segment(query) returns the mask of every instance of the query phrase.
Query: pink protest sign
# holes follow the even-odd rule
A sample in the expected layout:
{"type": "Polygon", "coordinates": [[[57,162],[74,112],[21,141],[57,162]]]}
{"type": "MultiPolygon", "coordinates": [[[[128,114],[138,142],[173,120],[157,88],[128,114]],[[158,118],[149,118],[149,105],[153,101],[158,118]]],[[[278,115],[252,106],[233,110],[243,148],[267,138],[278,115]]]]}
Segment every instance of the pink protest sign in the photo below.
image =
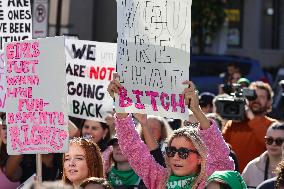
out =
{"type": "Polygon", "coordinates": [[[188,119],[188,110],[184,102],[182,92],[185,87],[182,82],[189,79],[191,20],[191,0],[117,0],[117,5],[118,9],[117,14],[118,47],[117,68],[118,72],[121,76],[120,81],[125,88],[120,93],[116,101],[116,112],[128,112],[152,114],[171,118],[188,119]]]}
{"type": "Polygon", "coordinates": [[[67,105],[66,94],[67,96],[65,77],[65,70],[64,37],[57,37],[53,38],[49,38],[19,42],[9,43],[5,45],[6,68],[6,89],[7,129],[7,150],[9,155],[22,154],[53,153],[65,152],[68,150],[67,105]]]}

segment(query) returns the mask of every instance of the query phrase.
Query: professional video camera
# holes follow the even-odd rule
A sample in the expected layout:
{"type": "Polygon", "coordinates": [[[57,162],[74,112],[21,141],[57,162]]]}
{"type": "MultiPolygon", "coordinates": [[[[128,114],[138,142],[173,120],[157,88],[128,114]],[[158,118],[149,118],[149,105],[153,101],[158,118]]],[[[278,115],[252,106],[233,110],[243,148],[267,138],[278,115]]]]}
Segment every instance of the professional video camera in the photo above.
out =
{"type": "Polygon", "coordinates": [[[215,100],[216,110],[217,112],[222,118],[232,120],[243,120],[245,116],[245,111],[246,99],[250,101],[255,100],[257,97],[255,90],[254,90],[247,88],[241,88],[239,84],[235,84],[231,87],[233,87],[232,91],[236,91],[225,96],[223,96],[217,97],[216,102],[215,100]]]}

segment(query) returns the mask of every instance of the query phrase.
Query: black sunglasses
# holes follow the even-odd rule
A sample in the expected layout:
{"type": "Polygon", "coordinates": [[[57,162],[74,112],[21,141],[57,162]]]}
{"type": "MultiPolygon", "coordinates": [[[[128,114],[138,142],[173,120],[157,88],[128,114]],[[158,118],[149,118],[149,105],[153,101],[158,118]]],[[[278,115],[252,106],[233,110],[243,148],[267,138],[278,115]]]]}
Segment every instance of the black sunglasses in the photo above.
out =
{"type": "Polygon", "coordinates": [[[271,145],[274,143],[275,140],[275,144],[278,146],[281,146],[284,141],[284,139],[280,138],[278,138],[274,139],[273,137],[264,136],[266,137],[264,137],[266,141],[266,144],[271,145]]]}
{"type": "Polygon", "coordinates": [[[199,155],[198,151],[197,150],[187,149],[189,148],[184,148],[182,147],[178,149],[175,147],[166,147],[165,150],[168,157],[174,157],[177,152],[178,154],[178,156],[182,159],[186,159],[189,155],[190,153],[194,153],[198,155],[199,155]]]}

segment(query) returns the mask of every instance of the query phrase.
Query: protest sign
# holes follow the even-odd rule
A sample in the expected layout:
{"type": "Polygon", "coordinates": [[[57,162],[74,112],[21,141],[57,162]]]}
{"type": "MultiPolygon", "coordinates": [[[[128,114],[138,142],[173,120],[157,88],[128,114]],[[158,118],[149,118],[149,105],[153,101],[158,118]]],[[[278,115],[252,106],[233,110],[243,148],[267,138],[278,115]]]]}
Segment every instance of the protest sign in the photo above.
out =
{"type": "Polygon", "coordinates": [[[67,152],[69,143],[68,138],[68,134],[67,99],[65,65],[66,60],[64,55],[65,50],[64,37],[56,37],[52,38],[47,38],[43,39],[9,43],[5,45],[6,71],[6,80],[7,92],[6,105],[7,113],[6,117],[7,125],[7,150],[9,155],[22,154],[55,153],[67,152]]]}
{"type": "Polygon", "coordinates": [[[185,87],[182,82],[189,79],[190,46],[191,26],[191,0],[117,0],[118,13],[117,20],[118,41],[117,39],[118,47],[117,70],[121,77],[120,81],[124,87],[117,98],[116,103],[116,112],[133,112],[150,114],[163,116],[171,118],[188,119],[188,110],[184,103],[184,99],[182,92],[185,87]]]}
{"type": "Polygon", "coordinates": [[[116,61],[116,51],[117,49],[116,44],[88,41],[70,39],[66,39],[66,62],[67,60],[66,68],[68,95],[69,115],[75,117],[92,120],[104,122],[108,112],[113,110],[113,100],[107,91],[108,84],[112,79],[112,75],[115,71],[116,61]]]}
{"type": "Polygon", "coordinates": [[[0,112],[4,112],[6,111],[5,108],[6,95],[5,84],[5,67],[4,56],[4,52],[0,50],[0,112]]]}
{"type": "Polygon", "coordinates": [[[4,43],[8,42],[19,41],[30,39],[32,39],[32,22],[31,5],[30,0],[0,0],[0,50],[4,48],[4,43]]]}

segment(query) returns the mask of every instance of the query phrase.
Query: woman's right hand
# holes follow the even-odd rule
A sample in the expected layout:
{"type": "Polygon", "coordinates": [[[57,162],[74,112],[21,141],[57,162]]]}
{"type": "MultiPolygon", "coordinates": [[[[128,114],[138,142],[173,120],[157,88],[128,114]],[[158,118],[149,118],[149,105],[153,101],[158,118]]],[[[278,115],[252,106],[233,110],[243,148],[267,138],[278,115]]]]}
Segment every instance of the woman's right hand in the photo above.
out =
{"type": "Polygon", "coordinates": [[[122,86],[118,80],[116,80],[118,77],[119,79],[119,77],[118,73],[114,73],[113,75],[113,79],[112,80],[109,84],[107,90],[110,95],[113,99],[115,99],[114,95],[115,93],[119,93],[119,90],[122,86]]]}
{"type": "MultiPolygon", "coordinates": [[[[118,80],[116,79],[120,77],[118,73],[114,73],[113,75],[113,79],[112,80],[109,84],[107,90],[111,97],[115,100],[115,93],[117,93],[118,95],[120,88],[122,88],[122,86],[118,80]]],[[[116,113],[116,117],[119,118],[123,118],[127,117],[128,113],[116,113]]]]}

